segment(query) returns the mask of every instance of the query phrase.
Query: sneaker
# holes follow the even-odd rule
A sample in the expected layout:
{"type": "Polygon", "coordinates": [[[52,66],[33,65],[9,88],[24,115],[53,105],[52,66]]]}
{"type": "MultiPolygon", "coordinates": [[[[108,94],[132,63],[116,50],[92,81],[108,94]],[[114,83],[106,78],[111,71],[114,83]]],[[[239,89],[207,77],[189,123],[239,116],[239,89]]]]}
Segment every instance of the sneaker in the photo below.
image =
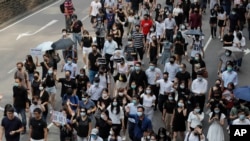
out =
{"type": "Polygon", "coordinates": [[[223,39],[220,39],[221,42],[223,42],[223,39]]]}
{"type": "Polygon", "coordinates": [[[220,39],[220,36],[218,36],[218,39],[220,39]]]}
{"type": "Polygon", "coordinates": [[[162,56],[160,52],[159,55],[160,56],[162,56]]]}

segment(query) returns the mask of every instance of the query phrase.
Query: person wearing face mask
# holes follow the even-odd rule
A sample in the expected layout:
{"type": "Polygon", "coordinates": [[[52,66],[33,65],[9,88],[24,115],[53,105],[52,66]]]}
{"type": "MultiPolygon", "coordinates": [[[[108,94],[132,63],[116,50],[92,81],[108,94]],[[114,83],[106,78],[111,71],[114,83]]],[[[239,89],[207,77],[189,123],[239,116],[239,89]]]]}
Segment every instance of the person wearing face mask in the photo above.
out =
{"type": "MultiPolygon", "coordinates": [[[[140,96],[136,96],[136,95],[132,97],[131,103],[128,103],[125,107],[126,114],[125,115],[131,114],[135,114],[133,115],[137,114],[137,107],[142,106],[139,102],[140,96]]],[[[128,118],[128,133],[130,140],[133,140],[134,135],[133,131],[134,131],[135,124],[135,120],[132,118],[128,118]]]]}
{"type": "Polygon", "coordinates": [[[204,118],[204,114],[205,113],[201,112],[200,108],[199,103],[196,103],[196,105],[194,109],[189,113],[187,121],[188,121],[188,130],[193,131],[194,131],[195,127],[198,125],[202,125],[202,122],[204,118]]]}
{"type": "Polygon", "coordinates": [[[110,85],[112,80],[110,79],[112,78],[107,70],[107,67],[105,66],[100,66],[99,68],[99,72],[97,73],[95,77],[100,79],[99,86],[101,86],[101,87],[110,89],[110,85]]]}
{"type": "Polygon", "coordinates": [[[170,136],[167,135],[167,130],[165,128],[161,127],[158,129],[158,133],[156,137],[157,137],[157,140],[155,138],[155,141],[172,141],[171,140],[170,136]]]}
{"type": "Polygon", "coordinates": [[[86,109],[86,113],[92,120],[93,118],[92,119],[93,115],[93,114],[96,110],[97,109],[95,103],[89,98],[88,94],[83,94],[82,98],[79,102],[79,105],[77,111],[77,115],[80,116],[81,110],[82,109],[86,109]]]}
{"type": "Polygon", "coordinates": [[[35,95],[39,95],[40,94],[39,85],[41,84],[41,80],[39,76],[40,73],[37,71],[35,71],[34,74],[34,79],[31,83],[31,90],[32,96],[35,95]]]}
{"type": "Polygon", "coordinates": [[[122,141],[122,139],[120,135],[119,136],[120,133],[117,127],[118,126],[112,126],[112,128],[110,130],[110,134],[107,141],[122,141]]]}
{"type": "Polygon", "coordinates": [[[176,59],[177,64],[178,64],[180,65],[182,61],[182,57],[185,53],[185,47],[184,49],[185,41],[185,40],[182,35],[181,31],[178,31],[176,36],[174,40],[174,48],[173,48],[176,59]]]}
{"type": "Polygon", "coordinates": [[[234,101],[234,105],[231,109],[229,117],[230,119],[230,124],[228,125],[231,125],[233,121],[239,118],[238,112],[239,113],[241,111],[242,111],[246,114],[244,115],[248,115],[249,117],[249,108],[246,106],[245,105],[246,102],[243,100],[239,99],[238,101],[236,100],[234,101]]]}
{"type": "Polygon", "coordinates": [[[166,39],[172,43],[173,43],[173,36],[175,31],[176,25],[175,19],[172,17],[172,13],[169,13],[168,16],[168,18],[165,18],[164,22],[165,24],[165,35],[166,39]]]}
{"type": "Polygon", "coordinates": [[[89,72],[88,76],[91,84],[92,84],[95,77],[98,72],[99,68],[99,66],[97,60],[98,62],[98,58],[102,58],[101,54],[97,51],[97,44],[93,43],[95,44],[92,44],[92,51],[93,52],[89,53],[88,58],[89,62],[88,63],[88,72],[89,72]]]}
{"type": "Polygon", "coordinates": [[[226,117],[220,110],[221,109],[217,106],[216,106],[213,111],[209,113],[209,118],[208,122],[211,123],[208,129],[207,137],[208,141],[223,141],[224,139],[224,131],[223,129],[224,121],[226,117]]]}
{"type": "Polygon", "coordinates": [[[221,80],[219,79],[217,79],[214,86],[211,87],[208,94],[208,100],[213,99],[220,100],[222,97],[221,80]]]}
{"type": "Polygon", "coordinates": [[[202,72],[198,71],[197,74],[197,78],[194,80],[193,81],[191,87],[191,91],[193,92],[194,96],[194,102],[196,102],[200,104],[200,108],[202,113],[204,107],[205,101],[205,97],[207,92],[208,86],[208,81],[202,77],[202,72]]]}
{"type": "Polygon", "coordinates": [[[114,98],[113,98],[111,103],[107,108],[108,113],[109,111],[109,116],[112,121],[112,126],[117,126],[118,129],[117,129],[119,132],[119,134],[122,128],[124,130],[125,129],[124,118],[124,111],[122,107],[118,101],[117,97],[116,97],[114,98]]]}
{"type": "Polygon", "coordinates": [[[43,80],[46,76],[50,67],[54,66],[53,65],[50,60],[48,56],[45,54],[43,56],[44,61],[42,63],[41,61],[39,65],[38,61],[38,57],[36,57],[36,67],[42,67],[42,78],[43,80]]]}
{"type": "Polygon", "coordinates": [[[167,100],[164,102],[163,107],[162,119],[164,123],[165,127],[169,133],[169,135],[172,135],[173,131],[172,133],[171,120],[172,119],[175,108],[177,104],[174,98],[174,94],[172,93],[171,93],[167,95],[167,100]]]}
{"type": "Polygon", "coordinates": [[[199,27],[201,30],[202,22],[202,18],[200,14],[199,15],[199,11],[198,8],[194,8],[194,12],[192,13],[190,13],[189,21],[189,25],[191,29],[196,29],[196,31],[199,27]]]}
{"type": "Polygon", "coordinates": [[[91,122],[91,118],[89,117],[87,113],[87,109],[83,108],[80,109],[80,114],[77,118],[72,121],[72,124],[76,125],[75,126],[75,128],[77,136],[77,141],[87,141],[87,140],[91,133],[92,126],[91,122]],[[85,130],[82,130],[83,129],[85,130]]]}
{"type": "Polygon", "coordinates": [[[151,62],[149,63],[149,67],[146,71],[147,81],[150,86],[152,90],[152,92],[155,96],[156,97],[155,110],[157,109],[158,99],[159,88],[156,85],[156,81],[162,79],[163,77],[163,75],[161,71],[157,66],[156,68],[156,62],[151,62]]]}
{"type": "Polygon", "coordinates": [[[93,40],[92,36],[90,36],[88,31],[86,29],[85,31],[84,29],[83,34],[81,41],[81,45],[80,45],[82,48],[83,58],[84,68],[87,68],[88,62],[89,61],[87,57],[88,55],[92,50],[91,46],[93,42],[93,40]]]}
{"type": "Polygon", "coordinates": [[[201,132],[203,132],[202,126],[201,125],[197,125],[194,129],[194,130],[187,133],[185,137],[184,141],[205,141],[206,139],[205,140],[205,135],[201,132]]]}
{"type": "Polygon", "coordinates": [[[75,79],[77,68],[77,64],[72,61],[72,57],[70,56],[68,56],[67,59],[67,63],[64,65],[62,70],[64,71],[68,70],[71,71],[71,76],[69,76],[73,79],[75,79]]]}
{"type": "Polygon", "coordinates": [[[65,76],[66,77],[57,79],[55,74],[55,80],[60,83],[62,84],[61,93],[61,98],[67,93],[67,89],[70,88],[73,90],[72,94],[74,95],[76,94],[76,90],[77,86],[75,80],[70,77],[71,75],[71,71],[67,70],[65,72],[65,76]]]}
{"type": "Polygon", "coordinates": [[[144,14],[143,17],[145,19],[142,19],[140,24],[141,30],[143,34],[145,39],[146,39],[147,34],[149,33],[150,29],[153,25],[153,23],[151,19],[149,14],[144,14]]]}
{"type": "Polygon", "coordinates": [[[115,22],[112,26],[111,32],[109,33],[113,36],[113,40],[117,43],[117,49],[118,47],[121,48],[122,46],[122,36],[121,31],[118,27],[118,24],[116,23],[115,22]]]}
{"type": "Polygon", "coordinates": [[[160,40],[160,46],[162,46],[161,56],[160,60],[161,58],[161,64],[165,65],[170,59],[172,54],[173,44],[164,38],[163,38],[161,39],[160,40]]]}
{"type": "Polygon", "coordinates": [[[114,70],[113,65],[113,61],[110,60],[110,59],[115,51],[116,48],[118,48],[118,46],[116,42],[116,41],[113,40],[113,35],[109,34],[107,37],[107,40],[105,41],[103,50],[102,55],[105,56],[106,60],[106,63],[107,67],[110,67],[111,71],[112,74],[114,70]]]}
{"type": "Polygon", "coordinates": [[[96,111],[94,115],[96,119],[100,119],[101,113],[101,112],[107,108],[112,102],[112,100],[109,93],[108,94],[108,89],[106,88],[104,88],[102,92],[102,96],[98,99],[96,111]]]}
{"type": "Polygon", "coordinates": [[[100,129],[99,130],[99,131],[98,135],[104,140],[107,140],[110,134],[110,130],[112,126],[112,121],[109,116],[109,112],[107,110],[103,110],[101,113],[101,117],[100,119],[96,121],[96,126],[95,124],[96,128],[100,129]]]}
{"type": "Polygon", "coordinates": [[[249,115],[247,115],[247,112],[243,110],[238,110],[238,118],[233,121],[232,124],[233,125],[250,125],[249,115]]]}
{"type": "Polygon", "coordinates": [[[79,99],[81,100],[82,98],[82,93],[86,92],[88,83],[89,83],[89,79],[85,72],[85,70],[86,69],[82,68],[80,69],[80,73],[77,75],[76,76],[77,92],[76,93],[79,99]]]}
{"type": "Polygon", "coordinates": [[[156,35],[153,35],[152,38],[152,42],[149,43],[149,47],[147,53],[147,58],[148,56],[150,58],[150,62],[155,61],[156,63],[159,57],[158,54],[159,56],[160,49],[157,39],[156,35]]]}
{"type": "Polygon", "coordinates": [[[64,104],[65,103],[69,104],[70,107],[72,111],[77,112],[77,110],[79,106],[79,98],[75,95],[73,95],[73,90],[70,88],[68,88],[62,99],[62,103],[64,104]]]}
{"type": "MultiPolygon", "coordinates": [[[[147,34],[145,38],[146,42],[146,47],[147,51],[150,45],[153,41],[153,36],[156,36],[155,28],[156,27],[152,26],[147,34]]],[[[155,38],[154,37],[154,39],[155,39],[155,38]]]]}
{"type": "Polygon", "coordinates": [[[169,74],[168,72],[164,72],[163,74],[163,78],[156,81],[156,84],[159,88],[159,94],[158,107],[161,112],[163,112],[163,106],[164,102],[168,99],[168,94],[170,94],[173,89],[172,90],[173,86],[173,81],[172,83],[170,79],[169,81],[169,74]]]}
{"type": "Polygon", "coordinates": [[[173,141],[176,141],[178,133],[180,134],[182,141],[184,138],[184,132],[186,129],[186,124],[187,110],[185,106],[184,101],[183,99],[180,99],[177,104],[177,108],[174,109],[173,115],[171,119],[171,124],[173,131],[173,141]]]}
{"type": "Polygon", "coordinates": [[[94,78],[94,82],[87,90],[87,92],[90,97],[91,100],[96,104],[97,104],[98,99],[101,97],[103,89],[105,88],[99,85],[100,81],[101,80],[97,77],[94,78]]]}
{"type": "Polygon", "coordinates": [[[16,78],[20,78],[23,80],[21,82],[22,86],[26,88],[27,89],[29,89],[29,85],[28,81],[29,79],[28,73],[24,70],[23,71],[24,64],[21,62],[19,62],[16,64],[17,70],[14,74],[14,80],[16,78]]]}
{"type": "Polygon", "coordinates": [[[196,53],[198,54],[194,54],[196,55],[190,59],[188,59],[188,61],[192,66],[192,80],[196,79],[197,75],[198,70],[199,71],[203,71],[203,74],[206,69],[206,65],[202,58],[201,54],[200,53],[196,53]]]}
{"type": "Polygon", "coordinates": [[[218,75],[225,71],[226,69],[227,71],[227,63],[232,63],[232,65],[235,60],[236,60],[234,54],[233,56],[232,51],[228,50],[227,49],[223,55],[221,55],[218,66],[218,75]]]}
{"type": "Polygon", "coordinates": [[[145,93],[144,93],[140,96],[143,102],[143,106],[145,110],[144,113],[146,117],[152,121],[154,113],[154,109],[155,105],[156,97],[153,93],[150,86],[148,86],[145,91],[145,93]]]}
{"type": "MultiPolygon", "coordinates": [[[[112,28],[112,26],[115,22],[115,13],[113,9],[111,8],[109,8],[105,9],[109,11],[106,13],[106,18],[107,26],[106,30],[107,28],[107,33],[109,34],[112,28]]],[[[110,1],[108,0],[107,0],[105,1],[110,1]]],[[[113,1],[115,0],[111,0],[113,1]]]]}
{"type": "Polygon", "coordinates": [[[93,128],[91,131],[91,133],[89,137],[88,136],[88,141],[103,141],[104,140],[100,135],[101,130],[96,127],[97,128],[93,128]]]}
{"type": "Polygon", "coordinates": [[[169,74],[169,80],[173,82],[175,79],[176,74],[179,72],[179,65],[175,62],[176,58],[175,56],[171,56],[169,60],[170,61],[166,63],[164,67],[164,72],[168,72],[169,74]]]}
{"type": "Polygon", "coordinates": [[[45,89],[46,85],[45,83],[41,83],[39,86],[39,90],[40,90],[39,96],[41,101],[41,104],[44,108],[44,110],[42,114],[42,118],[46,121],[47,119],[47,117],[49,109],[48,103],[49,105],[50,101],[49,103],[50,98],[49,100],[50,97],[49,94],[45,89]]]}
{"type": "Polygon", "coordinates": [[[186,88],[190,88],[190,87],[192,83],[191,79],[190,74],[186,69],[186,64],[182,63],[179,67],[179,72],[177,72],[175,78],[174,85],[177,85],[178,86],[183,80],[186,88]]]}
{"type": "Polygon", "coordinates": [[[36,69],[36,66],[31,55],[27,55],[27,57],[24,64],[25,70],[27,71],[28,75],[28,76],[30,83],[34,80],[34,73],[36,69]]]}
{"type": "Polygon", "coordinates": [[[129,79],[129,86],[131,86],[131,84],[134,80],[137,87],[138,89],[141,85],[142,88],[145,88],[147,86],[148,82],[146,74],[144,70],[142,70],[141,66],[141,62],[136,62],[135,65],[135,70],[131,72],[129,79]]]}
{"type": "Polygon", "coordinates": [[[233,86],[237,86],[238,82],[238,76],[237,71],[236,73],[233,69],[233,65],[232,63],[228,63],[227,66],[227,70],[225,71],[221,74],[222,84],[224,88],[227,88],[228,84],[229,83],[231,82],[235,85],[233,86]]]}
{"type": "Polygon", "coordinates": [[[178,100],[181,99],[188,100],[186,101],[190,100],[190,89],[189,88],[185,86],[185,82],[184,81],[180,81],[182,82],[178,85],[175,85],[174,87],[177,91],[178,100]]]}
{"type": "Polygon", "coordinates": [[[45,110],[45,108],[43,104],[41,104],[41,101],[40,96],[33,96],[32,98],[32,102],[29,108],[29,119],[30,119],[35,117],[34,110],[37,108],[41,109],[41,112],[44,112],[45,110]]]}
{"type": "Polygon", "coordinates": [[[135,25],[135,32],[133,32],[132,37],[133,41],[132,42],[133,46],[136,48],[136,52],[137,52],[139,56],[138,61],[142,61],[143,59],[144,52],[146,49],[146,41],[144,37],[144,35],[141,31],[140,29],[140,25],[135,25]]]}
{"type": "Polygon", "coordinates": [[[233,8],[231,11],[231,12],[228,17],[230,25],[229,23],[230,26],[229,27],[230,30],[234,31],[236,27],[236,26],[240,26],[240,18],[239,20],[240,17],[238,13],[235,11],[237,11],[236,8],[233,8]]]}
{"type": "Polygon", "coordinates": [[[138,106],[137,109],[137,113],[135,114],[128,114],[129,118],[131,118],[135,120],[135,124],[133,134],[134,135],[132,140],[135,141],[141,141],[141,137],[142,138],[144,134],[148,134],[149,131],[152,131],[152,121],[145,116],[144,113],[144,107],[140,106],[138,106]]]}

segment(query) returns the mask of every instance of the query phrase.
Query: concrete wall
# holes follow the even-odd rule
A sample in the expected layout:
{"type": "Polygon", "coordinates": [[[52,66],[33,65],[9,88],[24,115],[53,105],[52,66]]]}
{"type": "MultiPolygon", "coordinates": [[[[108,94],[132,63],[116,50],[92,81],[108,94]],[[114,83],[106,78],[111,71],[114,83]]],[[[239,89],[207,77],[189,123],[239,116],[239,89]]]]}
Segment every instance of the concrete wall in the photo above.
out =
{"type": "Polygon", "coordinates": [[[44,4],[45,3],[53,2],[58,0],[0,0],[0,25],[7,21],[8,21],[16,17],[24,14],[29,12],[33,9],[38,7],[44,4]]]}

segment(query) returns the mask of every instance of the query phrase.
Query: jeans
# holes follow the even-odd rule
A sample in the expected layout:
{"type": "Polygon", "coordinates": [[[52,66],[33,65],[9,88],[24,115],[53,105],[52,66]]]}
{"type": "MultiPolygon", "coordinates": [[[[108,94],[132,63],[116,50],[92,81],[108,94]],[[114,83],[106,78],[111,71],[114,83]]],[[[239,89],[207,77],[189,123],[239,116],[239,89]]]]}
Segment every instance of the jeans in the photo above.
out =
{"type": "Polygon", "coordinates": [[[19,108],[15,107],[14,106],[15,110],[16,113],[21,115],[22,123],[22,124],[24,128],[25,130],[26,128],[26,123],[27,125],[26,117],[26,113],[25,108],[19,108]]]}
{"type": "Polygon", "coordinates": [[[91,83],[92,85],[93,83],[93,79],[94,81],[95,75],[99,72],[97,71],[89,70],[89,76],[88,76],[91,83]]]}
{"type": "Polygon", "coordinates": [[[65,23],[66,29],[67,31],[71,31],[72,15],[71,16],[70,14],[68,19],[66,15],[65,18],[65,23]]]}
{"type": "Polygon", "coordinates": [[[134,134],[135,123],[133,123],[129,121],[128,127],[128,131],[129,137],[132,141],[133,140],[134,134]]]}
{"type": "Polygon", "coordinates": [[[29,80],[31,83],[34,79],[34,73],[30,73],[28,74],[29,80]]]}
{"type": "MultiPolygon", "coordinates": [[[[81,33],[73,33],[72,36],[73,34],[74,48],[76,51],[77,54],[77,43],[80,44],[81,43],[81,39],[82,39],[81,33]]],[[[72,58],[75,58],[75,55],[73,50],[72,54],[72,58]]],[[[76,56],[77,56],[77,55],[76,54],[76,56]]]]}
{"type": "Polygon", "coordinates": [[[237,67],[241,67],[242,63],[242,58],[241,58],[237,60],[236,59],[235,63],[237,67]]]}
{"type": "Polygon", "coordinates": [[[173,37],[174,33],[173,29],[166,29],[166,39],[172,43],[173,43],[173,37]]]}

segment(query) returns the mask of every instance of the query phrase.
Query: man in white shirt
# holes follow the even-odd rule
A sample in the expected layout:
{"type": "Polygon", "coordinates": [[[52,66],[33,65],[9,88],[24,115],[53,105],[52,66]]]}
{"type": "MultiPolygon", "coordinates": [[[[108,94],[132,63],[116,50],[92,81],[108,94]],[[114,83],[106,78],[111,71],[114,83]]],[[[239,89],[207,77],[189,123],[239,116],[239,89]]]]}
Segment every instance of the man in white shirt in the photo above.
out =
{"type": "Polygon", "coordinates": [[[156,82],[157,86],[161,87],[160,88],[159,92],[158,107],[161,112],[163,112],[163,105],[166,100],[167,100],[168,96],[169,93],[173,91],[173,83],[170,79],[169,81],[169,74],[168,72],[164,72],[163,75],[163,79],[157,80],[156,82]]]}
{"type": "Polygon", "coordinates": [[[146,73],[148,83],[151,87],[151,89],[153,93],[156,97],[155,110],[157,109],[158,100],[158,96],[159,90],[156,86],[156,81],[163,78],[163,75],[160,69],[156,67],[156,62],[150,62],[149,67],[146,71],[145,73],[146,73]]]}
{"type": "Polygon", "coordinates": [[[222,83],[225,89],[226,88],[227,88],[228,83],[233,82],[235,87],[238,83],[238,77],[237,72],[233,71],[233,67],[231,66],[234,66],[230,63],[228,64],[227,65],[227,70],[222,73],[222,83]]]}
{"type": "Polygon", "coordinates": [[[173,17],[172,19],[172,14],[170,13],[169,12],[168,16],[169,17],[164,20],[165,26],[165,32],[167,40],[171,42],[172,44],[173,42],[173,37],[176,25],[175,19],[173,17]]]}
{"type": "Polygon", "coordinates": [[[115,43],[117,42],[113,40],[113,36],[112,35],[108,35],[107,38],[107,40],[105,41],[102,55],[105,56],[106,60],[107,67],[110,63],[110,70],[113,75],[114,68],[113,70],[113,61],[110,60],[113,55],[115,51],[118,47],[117,43],[115,43]]]}
{"type": "Polygon", "coordinates": [[[93,85],[90,86],[90,88],[88,88],[87,92],[90,97],[90,98],[97,106],[97,101],[98,101],[102,94],[102,92],[104,88],[103,87],[99,85],[100,81],[100,79],[96,77],[95,79],[94,77],[94,81],[93,85]]]}
{"type": "Polygon", "coordinates": [[[70,71],[71,72],[71,76],[69,76],[73,79],[75,79],[75,77],[77,73],[76,74],[77,68],[77,64],[76,64],[72,62],[72,58],[73,57],[69,56],[67,58],[67,63],[64,65],[63,70],[63,71],[67,72],[65,71],[70,71]]]}
{"type": "Polygon", "coordinates": [[[93,25],[94,21],[94,20],[99,12],[99,9],[102,8],[102,4],[98,1],[100,0],[93,0],[90,5],[90,8],[89,15],[91,18],[91,22],[93,25]]]}
{"type": "Polygon", "coordinates": [[[194,101],[195,99],[194,103],[199,103],[201,112],[203,112],[203,110],[205,102],[205,95],[207,91],[208,83],[208,81],[202,77],[202,73],[203,72],[199,71],[197,73],[197,78],[193,80],[192,84],[191,85],[191,91],[193,92],[194,96],[194,101]]]}
{"type": "Polygon", "coordinates": [[[105,0],[104,5],[104,6],[106,9],[107,14],[109,11],[109,9],[111,9],[115,11],[116,10],[116,6],[117,4],[116,0],[105,0]]]}
{"type": "Polygon", "coordinates": [[[202,132],[202,127],[203,126],[199,125],[194,129],[194,131],[187,132],[186,136],[185,137],[184,141],[205,141],[205,137],[203,133],[202,132]]]}
{"type": "Polygon", "coordinates": [[[170,56],[172,57],[168,60],[170,61],[166,63],[164,67],[164,72],[168,72],[169,74],[169,80],[173,82],[175,79],[175,77],[177,73],[179,70],[179,66],[176,62],[175,64],[176,57],[174,56],[170,56]]]}
{"type": "Polygon", "coordinates": [[[246,114],[246,111],[242,110],[239,110],[238,113],[238,118],[233,121],[232,124],[233,125],[250,125],[250,121],[246,116],[247,112],[246,114]]]}

